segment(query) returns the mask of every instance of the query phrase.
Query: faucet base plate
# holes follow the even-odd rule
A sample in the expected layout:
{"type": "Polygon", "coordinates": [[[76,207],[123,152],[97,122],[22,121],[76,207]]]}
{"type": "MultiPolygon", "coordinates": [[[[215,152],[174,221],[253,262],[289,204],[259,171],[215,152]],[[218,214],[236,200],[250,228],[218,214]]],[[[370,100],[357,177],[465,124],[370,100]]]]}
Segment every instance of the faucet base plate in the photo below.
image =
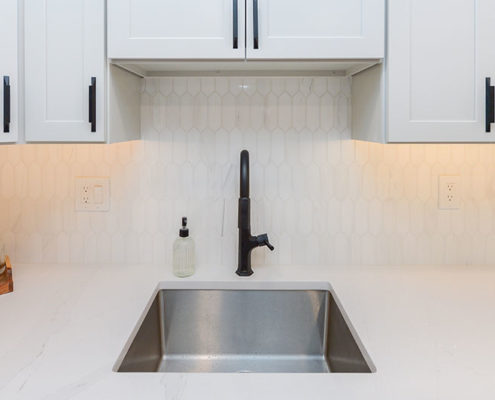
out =
{"type": "Polygon", "coordinates": [[[237,270],[236,273],[238,276],[245,277],[251,276],[254,272],[253,270],[245,271],[243,271],[237,270]]]}

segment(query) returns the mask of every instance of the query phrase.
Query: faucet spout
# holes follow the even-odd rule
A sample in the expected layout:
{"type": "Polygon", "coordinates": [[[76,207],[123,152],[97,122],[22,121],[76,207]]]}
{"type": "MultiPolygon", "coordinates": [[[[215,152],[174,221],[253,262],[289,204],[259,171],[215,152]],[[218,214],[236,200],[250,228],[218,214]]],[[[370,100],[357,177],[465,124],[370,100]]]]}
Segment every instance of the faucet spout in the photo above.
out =
{"type": "Polygon", "coordinates": [[[240,198],[249,198],[250,194],[249,185],[250,187],[250,182],[249,159],[249,152],[246,150],[241,151],[240,172],[240,198]]]}
{"type": "Polygon", "coordinates": [[[236,272],[239,276],[249,276],[253,274],[251,263],[251,253],[254,248],[259,247],[266,246],[273,252],[274,248],[270,243],[267,234],[256,236],[251,235],[250,214],[250,200],[249,196],[250,192],[249,183],[249,153],[246,149],[241,152],[240,167],[240,195],[238,209],[239,246],[238,255],[238,268],[236,272]]]}

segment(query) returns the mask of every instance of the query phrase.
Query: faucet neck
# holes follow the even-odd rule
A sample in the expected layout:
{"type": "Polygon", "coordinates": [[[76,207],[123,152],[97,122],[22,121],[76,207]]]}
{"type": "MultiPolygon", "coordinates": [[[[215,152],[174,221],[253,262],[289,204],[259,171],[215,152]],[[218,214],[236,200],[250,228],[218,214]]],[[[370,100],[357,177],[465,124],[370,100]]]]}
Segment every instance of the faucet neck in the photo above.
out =
{"type": "Polygon", "coordinates": [[[238,204],[238,229],[246,231],[249,235],[251,234],[250,215],[250,199],[245,197],[240,197],[238,204]]]}
{"type": "Polygon", "coordinates": [[[246,149],[241,152],[240,163],[240,198],[249,198],[250,194],[250,184],[249,161],[249,153],[246,149]]]}

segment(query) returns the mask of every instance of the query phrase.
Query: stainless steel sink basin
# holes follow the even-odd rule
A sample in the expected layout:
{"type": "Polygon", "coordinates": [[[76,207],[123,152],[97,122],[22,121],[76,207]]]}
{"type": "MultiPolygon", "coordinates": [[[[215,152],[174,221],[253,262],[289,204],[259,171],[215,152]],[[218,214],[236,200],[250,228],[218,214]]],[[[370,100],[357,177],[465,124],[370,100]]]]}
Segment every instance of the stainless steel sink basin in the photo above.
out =
{"type": "Polygon", "coordinates": [[[254,285],[226,285],[198,284],[194,287],[186,288],[177,285],[163,284],[158,287],[115,367],[116,372],[238,372],[287,373],[374,372],[374,367],[330,287],[324,284],[315,284],[309,289],[297,288],[295,284],[278,285],[258,283],[254,285]]]}

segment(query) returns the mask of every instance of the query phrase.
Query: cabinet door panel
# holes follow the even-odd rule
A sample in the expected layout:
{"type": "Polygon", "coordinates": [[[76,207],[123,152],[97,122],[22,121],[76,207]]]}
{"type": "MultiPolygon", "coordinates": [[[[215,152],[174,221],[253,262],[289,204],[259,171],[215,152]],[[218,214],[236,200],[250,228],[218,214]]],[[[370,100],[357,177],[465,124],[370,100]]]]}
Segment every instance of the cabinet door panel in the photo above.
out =
{"type": "Polygon", "coordinates": [[[18,137],[18,54],[17,50],[18,44],[17,38],[18,36],[17,30],[18,12],[17,0],[2,0],[2,6],[0,14],[0,120],[0,143],[12,143],[17,141],[18,137]],[[4,116],[4,110],[7,111],[4,116]]]}
{"type": "Polygon", "coordinates": [[[461,142],[494,141],[495,133],[485,133],[485,77],[495,78],[495,52],[493,48],[492,22],[495,18],[495,3],[491,0],[413,0],[398,2],[391,2],[389,8],[389,54],[388,67],[389,115],[388,140],[394,142],[461,142]]]}
{"type": "Polygon", "coordinates": [[[26,0],[25,17],[26,133],[26,140],[36,142],[50,141],[55,142],[97,142],[104,141],[105,58],[104,49],[105,40],[104,29],[104,2],[97,0],[26,0]],[[96,128],[94,132],[89,121],[90,95],[89,86],[96,77],[96,93],[92,101],[96,102],[96,128]]]}
{"type": "Polygon", "coordinates": [[[364,59],[383,58],[384,54],[385,8],[385,0],[247,0],[247,55],[248,59],[340,59],[359,58],[364,59]],[[255,34],[256,16],[258,20],[257,26],[259,34],[258,49],[255,48],[255,34]]]}
{"type": "Polygon", "coordinates": [[[183,0],[179,1],[171,0],[109,0],[107,5],[108,13],[108,52],[110,58],[121,59],[243,59],[245,55],[244,37],[245,17],[245,0],[183,0]],[[234,48],[234,33],[236,29],[238,37],[237,48],[234,48]],[[234,22],[234,10],[237,6],[237,27],[234,22]]]}

